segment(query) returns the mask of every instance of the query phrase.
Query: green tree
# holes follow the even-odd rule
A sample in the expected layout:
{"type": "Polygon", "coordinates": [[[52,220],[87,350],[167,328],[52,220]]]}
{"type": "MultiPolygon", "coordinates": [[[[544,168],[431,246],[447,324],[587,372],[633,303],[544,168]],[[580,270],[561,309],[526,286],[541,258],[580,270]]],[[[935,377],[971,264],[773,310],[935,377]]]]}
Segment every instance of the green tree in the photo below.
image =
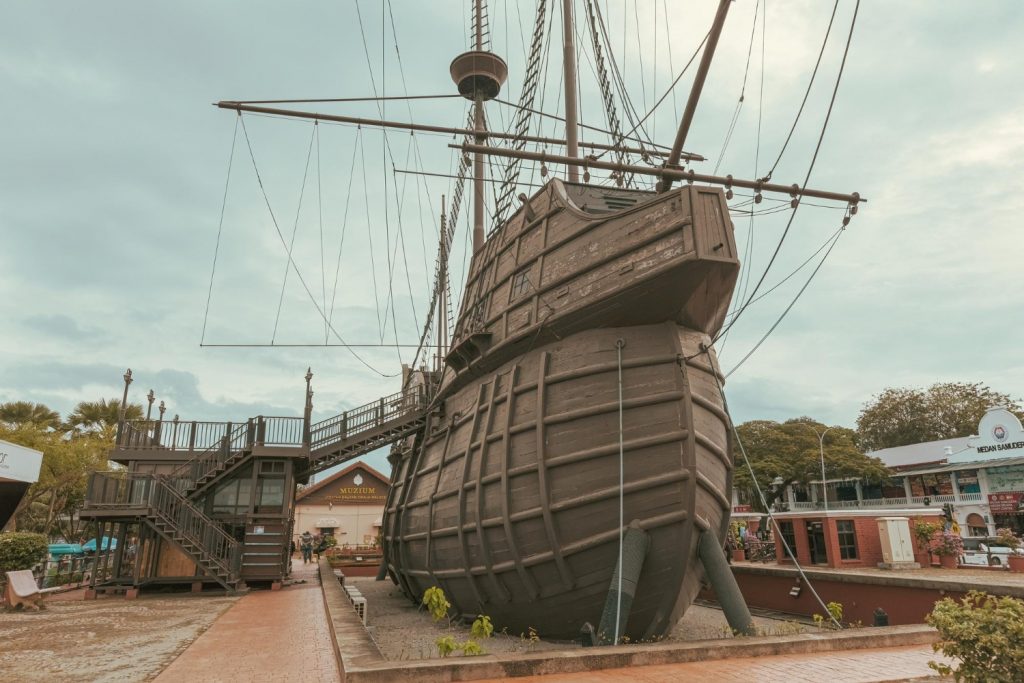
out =
{"type": "Polygon", "coordinates": [[[857,420],[857,434],[859,446],[869,451],[893,447],[972,435],[976,432],[978,424],[985,412],[991,407],[1004,406],[1024,418],[1021,404],[1006,394],[996,392],[981,382],[969,383],[948,382],[934,384],[926,389],[912,388],[889,388],[874,397],[863,408],[857,420]]]}
{"type": "Polygon", "coordinates": [[[38,481],[29,488],[16,510],[8,527],[71,538],[79,532],[75,513],[84,500],[88,478],[91,472],[106,468],[111,441],[97,434],[67,434],[44,429],[37,425],[28,424],[14,428],[0,427],[0,439],[44,452],[38,481]]]}
{"type": "Polygon", "coordinates": [[[60,414],[43,404],[24,401],[14,401],[0,404],[0,424],[12,428],[23,425],[35,425],[53,430],[61,429],[62,424],[60,414]]]}
{"type": "MultiPolygon", "coordinates": [[[[739,425],[737,429],[750,464],[749,470],[736,443],[733,447],[736,464],[734,486],[753,492],[754,476],[770,506],[784,495],[786,486],[794,484],[805,485],[821,479],[821,464],[818,434],[828,430],[824,438],[824,456],[827,479],[859,479],[871,482],[881,481],[889,477],[889,472],[879,459],[864,454],[857,446],[853,429],[837,426],[829,427],[810,418],[802,417],[781,423],[767,420],[756,420],[739,425]]],[[[755,493],[752,497],[755,507],[762,508],[755,493]]]]}
{"type": "MultiPolygon", "coordinates": [[[[85,401],[78,403],[68,418],[68,425],[75,431],[81,433],[87,432],[97,434],[112,440],[121,416],[121,401],[117,399],[101,399],[97,401],[85,401]]],[[[129,403],[126,412],[126,420],[141,419],[144,415],[142,405],[129,403]]]]}

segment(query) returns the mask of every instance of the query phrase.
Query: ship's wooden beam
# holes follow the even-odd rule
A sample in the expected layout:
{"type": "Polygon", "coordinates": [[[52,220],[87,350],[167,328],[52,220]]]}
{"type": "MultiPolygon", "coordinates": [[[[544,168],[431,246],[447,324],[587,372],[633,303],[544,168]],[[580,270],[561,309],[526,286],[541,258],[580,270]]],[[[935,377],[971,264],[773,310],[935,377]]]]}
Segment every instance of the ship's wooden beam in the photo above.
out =
{"type": "Polygon", "coordinates": [[[796,184],[787,185],[735,178],[731,176],[719,176],[699,173],[689,170],[622,164],[592,159],[579,159],[542,152],[519,151],[511,149],[472,144],[450,144],[449,147],[468,153],[481,153],[506,157],[614,171],[692,182],[700,182],[723,186],[729,188],[736,187],[754,190],[756,192],[776,192],[788,194],[793,197],[809,197],[839,201],[855,204],[868,201],[856,192],[850,194],[803,188],[796,184]]]}
{"type": "MultiPolygon", "coordinates": [[[[258,106],[232,101],[222,101],[215,104],[220,108],[238,111],[304,119],[329,121],[371,127],[390,128],[446,134],[476,136],[478,132],[472,129],[410,123],[327,114],[258,106]]],[[[663,157],[668,154],[668,150],[646,149],[631,147],[617,147],[613,145],[591,142],[578,142],[579,147],[597,150],[621,150],[627,153],[663,157]]],[[[568,143],[564,139],[536,136],[524,136],[520,138],[513,134],[491,131],[486,131],[483,135],[487,138],[510,140],[521,139],[526,141],[560,146],[564,146],[568,143]]],[[[705,161],[705,157],[698,154],[683,152],[681,158],[690,161],[705,161]]]]}

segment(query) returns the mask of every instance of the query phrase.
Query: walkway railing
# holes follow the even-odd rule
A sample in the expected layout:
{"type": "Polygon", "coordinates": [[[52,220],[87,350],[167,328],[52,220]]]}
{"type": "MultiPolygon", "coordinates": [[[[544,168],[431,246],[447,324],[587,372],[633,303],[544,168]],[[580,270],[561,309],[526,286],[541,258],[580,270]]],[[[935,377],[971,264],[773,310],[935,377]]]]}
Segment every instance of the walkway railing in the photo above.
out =
{"type": "Polygon", "coordinates": [[[397,422],[412,416],[418,416],[426,408],[427,398],[423,386],[414,386],[314,424],[310,428],[310,450],[315,451],[369,432],[393,422],[397,422]]]}
{"type": "Polygon", "coordinates": [[[226,436],[232,436],[238,425],[251,425],[252,440],[268,445],[281,445],[294,446],[303,444],[303,419],[299,417],[274,417],[258,416],[243,423],[233,422],[138,420],[125,421],[120,424],[116,442],[117,448],[125,450],[141,450],[156,449],[176,451],[204,451],[219,446],[226,436]]]}
{"type": "Polygon", "coordinates": [[[91,475],[87,491],[85,507],[89,509],[102,509],[109,510],[146,508],[147,516],[155,517],[173,530],[180,538],[189,540],[202,549],[206,556],[202,559],[210,560],[226,575],[233,576],[237,574],[239,555],[238,542],[224,531],[215,521],[206,516],[160,475],[116,472],[96,472],[91,475]]]}
{"type": "MultiPolygon", "coordinates": [[[[961,494],[959,501],[951,494],[939,494],[931,496],[923,496],[884,498],[857,500],[828,501],[828,510],[834,510],[868,508],[883,508],[920,507],[932,505],[941,505],[945,503],[981,501],[981,494],[961,494]],[[969,499],[968,496],[976,496],[969,499]]],[[[787,503],[791,510],[824,510],[824,503],[820,501],[787,503]]]]}

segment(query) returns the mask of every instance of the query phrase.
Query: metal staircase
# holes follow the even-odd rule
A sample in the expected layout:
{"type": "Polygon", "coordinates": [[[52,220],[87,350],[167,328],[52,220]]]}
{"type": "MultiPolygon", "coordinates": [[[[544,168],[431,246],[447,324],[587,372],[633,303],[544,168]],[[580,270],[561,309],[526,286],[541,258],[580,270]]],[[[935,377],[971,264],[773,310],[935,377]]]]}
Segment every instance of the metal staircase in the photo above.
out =
{"type": "Polygon", "coordinates": [[[97,518],[130,516],[145,522],[161,536],[174,544],[193,560],[206,576],[214,579],[226,589],[233,592],[239,580],[240,550],[238,542],[226,533],[217,522],[205,515],[164,477],[158,475],[97,472],[91,476],[87,497],[87,516],[97,518]]]}
{"type": "MultiPolygon", "coordinates": [[[[113,459],[128,463],[192,456],[166,474],[102,472],[92,473],[81,518],[120,525],[143,523],[182,551],[207,576],[232,591],[242,578],[250,535],[265,533],[247,531],[244,544],[224,531],[225,520],[210,518],[200,508],[218,483],[229,480],[235,472],[257,458],[293,458],[297,479],[319,472],[398,441],[421,430],[425,426],[428,395],[425,385],[417,385],[316,423],[311,423],[311,393],[307,394],[305,417],[254,417],[242,423],[138,421],[124,421],[119,427],[113,459]]],[[[266,545],[266,535],[251,544],[266,545]]],[[[278,539],[283,545],[288,537],[278,539]]]]}

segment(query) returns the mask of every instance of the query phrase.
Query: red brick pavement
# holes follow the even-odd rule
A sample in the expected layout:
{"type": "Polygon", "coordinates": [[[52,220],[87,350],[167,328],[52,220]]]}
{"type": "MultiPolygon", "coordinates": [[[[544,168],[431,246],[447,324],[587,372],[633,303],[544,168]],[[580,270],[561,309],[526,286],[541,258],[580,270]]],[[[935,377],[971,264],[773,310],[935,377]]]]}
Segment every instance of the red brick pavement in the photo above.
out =
{"type": "Polygon", "coordinates": [[[936,674],[927,665],[928,661],[943,658],[933,653],[930,646],[907,647],[751,658],[740,658],[667,665],[659,665],[568,674],[557,674],[514,679],[519,683],[567,683],[627,681],[634,683],[675,683],[679,681],[713,681],[717,683],[747,683],[784,681],[788,683],[870,683],[918,678],[936,674]]]}
{"type": "Polygon", "coordinates": [[[289,586],[277,591],[256,591],[244,596],[223,615],[156,678],[159,683],[192,683],[196,681],[226,683],[255,681],[281,683],[295,681],[305,683],[341,681],[318,580],[316,564],[303,565],[300,560],[294,564],[293,579],[306,579],[307,583],[289,586]]]}

